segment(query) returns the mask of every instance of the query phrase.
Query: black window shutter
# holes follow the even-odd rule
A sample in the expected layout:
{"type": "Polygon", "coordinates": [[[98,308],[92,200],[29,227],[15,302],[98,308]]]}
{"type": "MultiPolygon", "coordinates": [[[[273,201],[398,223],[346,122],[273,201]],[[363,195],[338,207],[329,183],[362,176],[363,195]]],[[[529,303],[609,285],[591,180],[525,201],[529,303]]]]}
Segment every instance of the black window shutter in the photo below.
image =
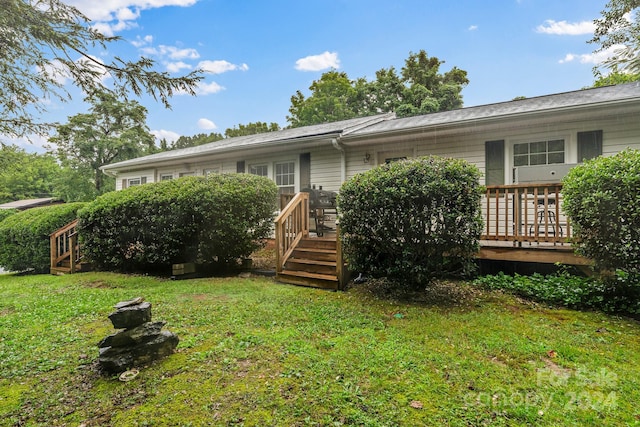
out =
{"type": "Polygon", "coordinates": [[[578,132],[577,136],[578,146],[578,161],[582,162],[586,160],[592,159],[602,155],[603,135],[603,130],[598,130],[596,131],[578,132]]]}
{"type": "Polygon", "coordinates": [[[504,180],[505,172],[504,174],[505,156],[505,144],[504,140],[497,140],[493,141],[485,141],[485,185],[504,185],[504,180]]]}

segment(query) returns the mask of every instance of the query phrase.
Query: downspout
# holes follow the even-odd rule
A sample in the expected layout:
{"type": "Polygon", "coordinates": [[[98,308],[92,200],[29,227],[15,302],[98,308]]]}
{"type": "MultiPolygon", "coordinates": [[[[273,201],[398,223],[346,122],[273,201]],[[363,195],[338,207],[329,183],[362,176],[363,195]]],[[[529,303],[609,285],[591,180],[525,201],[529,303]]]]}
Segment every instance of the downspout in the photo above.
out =
{"type": "Polygon", "coordinates": [[[340,137],[336,137],[331,140],[333,147],[341,153],[341,184],[345,182],[346,180],[346,155],[344,147],[340,141],[340,137]]]}

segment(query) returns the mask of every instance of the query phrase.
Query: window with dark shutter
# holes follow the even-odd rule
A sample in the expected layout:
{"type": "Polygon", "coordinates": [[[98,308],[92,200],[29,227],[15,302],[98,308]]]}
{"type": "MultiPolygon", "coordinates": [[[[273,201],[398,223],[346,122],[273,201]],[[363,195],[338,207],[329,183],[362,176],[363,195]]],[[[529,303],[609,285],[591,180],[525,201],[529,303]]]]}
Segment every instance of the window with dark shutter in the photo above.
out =
{"type": "Polygon", "coordinates": [[[602,155],[603,131],[601,130],[595,130],[597,131],[578,132],[577,136],[578,146],[578,161],[582,162],[586,160],[592,159],[602,155]]]}
{"type": "Polygon", "coordinates": [[[505,172],[504,168],[505,158],[505,144],[504,140],[498,140],[494,141],[485,141],[485,185],[504,185],[504,180],[505,172]]]}

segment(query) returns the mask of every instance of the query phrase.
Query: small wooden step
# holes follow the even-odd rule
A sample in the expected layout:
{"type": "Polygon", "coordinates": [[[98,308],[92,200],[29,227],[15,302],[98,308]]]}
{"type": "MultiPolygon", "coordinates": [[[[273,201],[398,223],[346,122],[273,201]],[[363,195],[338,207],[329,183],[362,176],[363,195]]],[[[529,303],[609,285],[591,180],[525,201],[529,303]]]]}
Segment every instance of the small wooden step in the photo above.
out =
{"type": "Polygon", "coordinates": [[[336,261],[336,250],[324,249],[319,249],[303,248],[297,247],[292,254],[292,258],[313,260],[322,261],[336,261]]]}
{"type": "Polygon", "coordinates": [[[304,271],[284,270],[280,274],[286,275],[300,277],[315,279],[322,280],[333,281],[337,281],[337,276],[333,275],[314,273],[304,271]]]}
{"type": "Polygon", "coordinates": [[[298,243],[298,248],[311,248],[321,250],[319,249],[332,250],[336,251],[337,244],[336,239],[308,238],[304,238],[298,243]]]}
{"type": "Polygon", "coordinates": [[[336,263],[335,259],[325,261],[313,259],[308,259],[290,258],[285,264],[284,269],[292,271],[303,271],[311,273],[334,275],[336,274],[336,263]]]}
{"type": "Polygon", "coordinates": [[[339,289],[339,283],[337,277],[334,275],[320,274],[301,271],[284,270],[276,275],[276,280],[283,283],[306,286],[310,286],[319,288],[336,290],[339,289]]]}

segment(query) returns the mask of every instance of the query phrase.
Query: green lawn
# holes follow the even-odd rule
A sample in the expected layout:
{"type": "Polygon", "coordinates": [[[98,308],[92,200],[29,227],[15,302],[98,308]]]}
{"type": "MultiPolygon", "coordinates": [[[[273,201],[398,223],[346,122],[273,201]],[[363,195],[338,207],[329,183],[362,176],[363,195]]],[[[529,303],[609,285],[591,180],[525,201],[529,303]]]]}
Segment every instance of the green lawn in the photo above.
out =
{"type": "Polygon", "coordinates": [[[441,285],[412,304],[376,298],[363,289],[333,292],[276,284],[267,278],[200,279],[180,281],[102,273],[88,273],[58,277],[0,275],[0,425],[166,426],[189,425],[323,426],[514,425],[640,425],[640,324],[635,320],[536,305],[503,294],[480,291],[465,285],[441,285]],[[141,295],[153,304],[153,319],[168,321],[167,327],[182,339],[175,355],[147,367],[131,382],[120,382],[117,377],[101,376],[96,367],[97,342],[113,331],[107,316],[116,302],[141,295]]]}

